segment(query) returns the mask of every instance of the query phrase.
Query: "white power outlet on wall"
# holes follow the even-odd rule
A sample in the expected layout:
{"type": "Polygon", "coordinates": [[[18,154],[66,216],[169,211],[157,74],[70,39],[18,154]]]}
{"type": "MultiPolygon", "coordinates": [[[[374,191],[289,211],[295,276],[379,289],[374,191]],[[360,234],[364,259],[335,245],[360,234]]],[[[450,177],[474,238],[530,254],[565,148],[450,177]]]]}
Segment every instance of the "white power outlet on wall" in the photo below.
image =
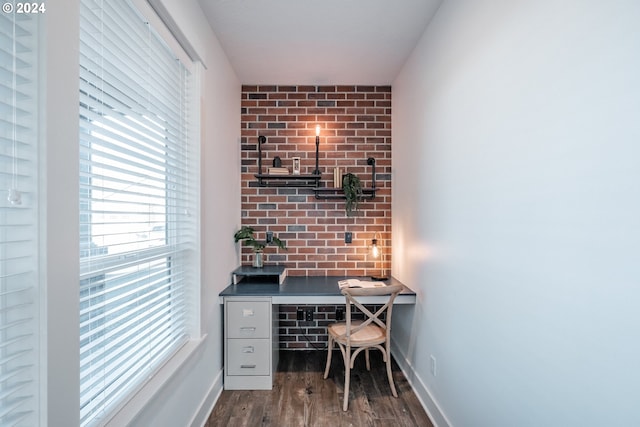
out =
{"type": "Polygon", "coordinates": [[[430,369],[431,373],[434,377],[437,376],[437,363],[436,359],[434,355],[430,355],[430,369]]]}

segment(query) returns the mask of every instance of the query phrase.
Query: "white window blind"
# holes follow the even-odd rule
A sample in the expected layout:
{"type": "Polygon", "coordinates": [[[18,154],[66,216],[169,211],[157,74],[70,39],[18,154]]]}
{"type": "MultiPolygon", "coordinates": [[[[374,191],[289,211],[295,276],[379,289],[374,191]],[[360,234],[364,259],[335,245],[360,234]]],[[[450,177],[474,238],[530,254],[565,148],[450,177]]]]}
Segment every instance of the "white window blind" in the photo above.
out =
{"type": "Polygon", "coordinates": [[[37,17],[3,12],[0,16],[0,268],[0,425],[5,426],[39,425],[39,378],[38,293],[39,287],[38,264],[38,172],[37,93],[37,17]]]}
{"type": "Polygon", "coordinates": [[[194,207],[196,191],[188,142],[190,73],[128,2],[123,0],[81,0],[80,64],[80,326],[80,417],[82,426],[100,424],[153,374],[187,339],[189,307],[185,294],[193,284],[188,266],[195,256],[195,232],[194,207]]]}

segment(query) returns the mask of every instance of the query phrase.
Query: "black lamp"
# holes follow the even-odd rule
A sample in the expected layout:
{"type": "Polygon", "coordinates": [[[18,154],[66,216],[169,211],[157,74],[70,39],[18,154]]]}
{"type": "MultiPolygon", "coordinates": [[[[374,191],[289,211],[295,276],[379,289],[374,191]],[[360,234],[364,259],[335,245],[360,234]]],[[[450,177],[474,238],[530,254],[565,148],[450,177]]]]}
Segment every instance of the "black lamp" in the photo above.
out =
{"type": "Polygon", "coordinates": [[[321,173],[319,169],[319,142],[320,126],[316,124],[316,138],[315,142],[316,148],[316,158],[315,169],[313,172],[314,175],[320,175],[321,173]]]}

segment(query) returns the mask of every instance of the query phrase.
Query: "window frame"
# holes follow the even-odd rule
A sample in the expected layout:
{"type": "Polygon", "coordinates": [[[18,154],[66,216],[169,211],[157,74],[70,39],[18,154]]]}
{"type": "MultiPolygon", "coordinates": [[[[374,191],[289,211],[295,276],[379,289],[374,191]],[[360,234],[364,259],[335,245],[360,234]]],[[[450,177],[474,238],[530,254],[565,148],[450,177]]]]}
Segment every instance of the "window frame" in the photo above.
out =
{"type": "MultiPolygon", "coordinates": [[[[191,72],[192,80],[188,95],[190,114],[192,119],[187,130],[190,152],[190,178],[193,182],[194,198],[191,202],[190,214],[193,220],[193,239],[186,268],[190,277],[190,284],[185,291],[186,304],[189,308],[186,321],[187,340],[167,354],[162,365],[156,367],[146,375],[146,379],[139,383],[130,393],[134,398],[123,400],[113,407],[109,414],[105,416],[103,420],[96,422],[100,425],[128,423],[141,408],[175,372],[175,371],[198,346],[202,341],[200,326],[200,240],[198,231],[200,227],[200,168],[199,161],[200,155],[199,128],[200,122],[199,99],[202,65],[195,60],[187,64],[191,72]]],[[[165,247],[150,247],[138,253],[140,257],[160,257],[163,253],[165,247]]],[[[103,268],[110,268],[118,264],[122,259],[117,255],[102,258],[103,268]]],[[[82,267],[80,277],[87,277],[87,269],[82,267]]],[[[169,44],[175,45],[175,41],[169,44]]],[[[179,56],[185,57],[183,53],[179,56]]]]}

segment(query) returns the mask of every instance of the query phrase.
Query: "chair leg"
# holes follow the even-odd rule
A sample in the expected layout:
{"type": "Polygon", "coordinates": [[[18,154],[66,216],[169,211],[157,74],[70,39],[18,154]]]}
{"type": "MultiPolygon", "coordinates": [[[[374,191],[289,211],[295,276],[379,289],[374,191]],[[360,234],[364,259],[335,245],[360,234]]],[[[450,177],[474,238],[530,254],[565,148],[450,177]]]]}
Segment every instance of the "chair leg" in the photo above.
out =
{"type": "Polygon", "coordinates": [[[366,367],[367,371],[370,371],[370,361],[369,348],[367,348],[365,349],[365,353],[366,367]]]}
{"type": "Polygon", "coordinates": [[[351,369],[350,365],[351,353],[350,348],[348,348],[344,356],[345,381],[344,388],[343,411],[347,411],[348,407],[348,402],[350,382],[350,369],[351,369]]]}
{"type": "Polygon", "coordinates": [[[329,372],[331,364],[333,345],[332,337],[329,334],[327,348],[328,346],[328,351],[325,370],[324,375],[324,379],[327,379],[328,377],[329,372]]]}
{"type": "Polygon", "coordinates": [[[391,390],[394,397],[398,397],[398,396],[394,383],[392,373],[391,360],[391,356],[389,351],[387,347],[386,352],[386,367],[388,379],[391,390]]]}

